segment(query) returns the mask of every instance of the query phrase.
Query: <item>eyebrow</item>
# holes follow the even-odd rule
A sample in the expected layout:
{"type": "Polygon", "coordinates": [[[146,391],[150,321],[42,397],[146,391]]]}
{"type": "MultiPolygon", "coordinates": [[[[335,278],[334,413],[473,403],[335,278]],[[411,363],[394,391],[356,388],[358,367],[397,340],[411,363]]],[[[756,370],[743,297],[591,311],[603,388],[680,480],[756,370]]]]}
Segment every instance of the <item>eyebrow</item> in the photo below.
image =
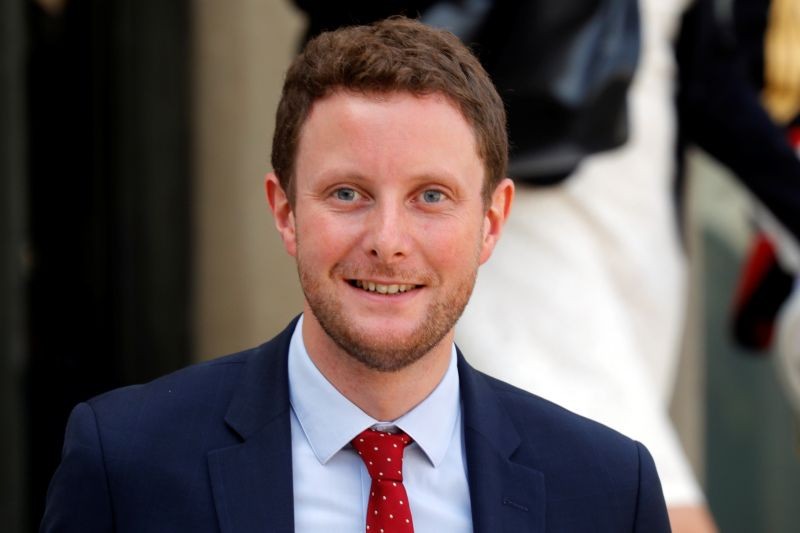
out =
{"type": "MultiPolygon", "coordinates": [[[[346,181],[352,181],[358,183],[370,182],[375,180],[364,174],[358,171],[353,171],[345,169],[331,169],[323,171],[318,177],[323,181],[335,181],[339,180],[346,181]]],[[[409,180],[414,183],[436,182],[447,183],[459,182],[458,176],[455,174],[446,170],[437,170],[433,172],[427,172],[411,176],[409,180]]]]}

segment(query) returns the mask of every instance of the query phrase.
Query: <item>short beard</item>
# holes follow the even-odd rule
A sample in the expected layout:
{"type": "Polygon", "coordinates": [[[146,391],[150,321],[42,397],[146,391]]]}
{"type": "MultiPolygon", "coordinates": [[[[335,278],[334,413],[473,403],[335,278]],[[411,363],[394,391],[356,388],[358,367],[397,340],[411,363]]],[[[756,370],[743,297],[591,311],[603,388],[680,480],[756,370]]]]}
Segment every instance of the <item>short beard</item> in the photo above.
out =
{"type": "MultiPolygon", "coordinates": [[[[392,339],[376,335],[372,338],[359,329],[342,311],[340,303],[332,298],[322,294],[315,279],[309,275],[298,257],[298,270],[302,288],[307,302],[318,322],[327,335],[346,353],[369,369],[384,372],[396,372],[415,363],[437,346],[452,329],[464,310],[474,287],[477,270],[467,279],[453,289],[451,293],[443,295],[443,300],[434,302],[428,310],[426,315],[414,332],[399,339],[392,339]]],[[[333,278],[339,277],[334,267],[333,278]]]]}

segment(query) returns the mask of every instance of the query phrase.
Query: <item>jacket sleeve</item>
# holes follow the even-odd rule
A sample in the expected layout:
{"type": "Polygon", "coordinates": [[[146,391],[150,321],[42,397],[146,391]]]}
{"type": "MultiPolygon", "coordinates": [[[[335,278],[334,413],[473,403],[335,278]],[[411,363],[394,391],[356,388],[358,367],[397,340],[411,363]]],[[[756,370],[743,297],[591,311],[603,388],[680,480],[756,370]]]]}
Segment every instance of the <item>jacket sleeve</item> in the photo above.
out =
{"type": "Polygon", "coordinates": [[[114,532],[110,492],[105,467],[102,446],[94,411],[88,403],[81,403],[72,410],[67,426],[61,462],[56,471],[48,489],[45,513],[40,526],[40,533],[79,533],[114,532]]]}
{"type": "Polygon", "coordinates": [[[646,447],[640,443],[636,442],[639,460],[639,486],[634,527],[634,533],[667,533],[671,532],[666,506],[661,486],[653,459],[646,447]]]}

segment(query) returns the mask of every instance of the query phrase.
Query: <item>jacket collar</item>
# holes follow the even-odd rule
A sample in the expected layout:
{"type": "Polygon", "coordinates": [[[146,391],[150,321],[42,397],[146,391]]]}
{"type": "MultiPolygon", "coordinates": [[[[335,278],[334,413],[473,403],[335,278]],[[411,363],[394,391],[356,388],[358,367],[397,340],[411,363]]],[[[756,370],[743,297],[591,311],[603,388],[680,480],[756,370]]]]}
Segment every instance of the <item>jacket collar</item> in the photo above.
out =
{"type": "Polygon", "coordinates": [[[476,533],[504,532],[545,532],[545,478],[540,471],[514,462],[514,456],[522,444],[521,437],[488,377],[472,368],[459,351],[458,358],[459,377],[463,406],[465,446],[467,459],[473,522],[473,528],[476,533]]]}
{"type": "MultiPolygon", "coordinates": [[[[271,531],[294,531],[290,413],[287,360],[289,344],[297,319],[274,339],[255,349],[245,364],[240,381],[225,418],[226,425],[241,438],[243,443],[210,452],[208,458],[213,494],[222,533],[242,533],[267,528],[271,531]]],[[[506,531],[542,533],[545,526],[545,486],[543,473],[512,461],[523,441],[487,377],[469,366],[459,351],[458,366],[463,422],[474,531],[480,533],[506,531]]]]}
{"type": "Polygon", "coordinates": [[[241,439],[243,443],[210,452],[208,458],[213,494],[222,533],[242,533],[265,530],[280,532],[293,532],[294,526],[292,476],[290,410],[288,386],[287,353],[292,333],[297,323],[296,318],[278,336],[256,349],[246,362],[241,374],[240,381],[225,417],[225,422],[241,439]]]}

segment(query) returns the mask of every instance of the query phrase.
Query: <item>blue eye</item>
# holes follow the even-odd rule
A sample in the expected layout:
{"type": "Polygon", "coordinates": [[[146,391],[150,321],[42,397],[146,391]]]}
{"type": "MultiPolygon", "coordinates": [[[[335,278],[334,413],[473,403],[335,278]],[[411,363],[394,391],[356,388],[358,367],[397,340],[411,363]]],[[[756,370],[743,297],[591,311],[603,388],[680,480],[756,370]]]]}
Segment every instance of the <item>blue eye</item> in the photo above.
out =
{"type": "Polygon", "coordinates": [[[335,197],[339,200],[347,202],[351,202],[357,199],[358,195],[358,192],[351,188],[344,187],[337,189],[334,193],[335,197]]]}
{"type": "Polygon", "coordinates": [[[444,199],[444,195],[441,191],[435,190],[427,190],[422,193],[422,198],[425,203],[436,203],[440,202],[444,199]]]}

